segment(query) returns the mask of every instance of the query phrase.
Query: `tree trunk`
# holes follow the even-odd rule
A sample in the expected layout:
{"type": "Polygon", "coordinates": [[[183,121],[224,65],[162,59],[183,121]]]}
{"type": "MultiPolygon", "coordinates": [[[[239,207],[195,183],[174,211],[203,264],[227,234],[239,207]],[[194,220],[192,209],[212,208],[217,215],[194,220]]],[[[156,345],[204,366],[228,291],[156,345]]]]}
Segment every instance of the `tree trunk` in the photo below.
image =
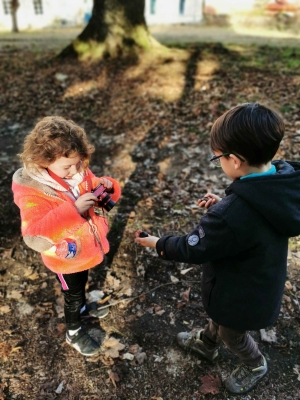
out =
{"type": "Polygon", "coordinates": [[[19,6],[19,4],[18,0],[11,0],[10,7],[11,7],[12,21],[12,32],[17,33],[19,32],[17,22],[17,10],[19,6]]]}
{"type": "Polygon", "coordinates": [[[59,54],[63,57],[70,56],[75,56],[81,60],[97,60],[106,57],[111,57],[135,55],[142,49],[149,49],[158,44],[148,31],[144,15],[145,0],[94,0],[92,15],[90,20],[85,28],[79,36],[59,54]]]}

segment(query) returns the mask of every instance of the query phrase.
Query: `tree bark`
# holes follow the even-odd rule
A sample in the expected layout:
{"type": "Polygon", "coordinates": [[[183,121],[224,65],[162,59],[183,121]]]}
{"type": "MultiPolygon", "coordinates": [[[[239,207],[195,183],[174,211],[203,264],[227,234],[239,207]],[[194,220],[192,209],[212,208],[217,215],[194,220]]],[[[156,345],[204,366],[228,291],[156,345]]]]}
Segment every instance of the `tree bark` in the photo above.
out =
{"type": "Polygon", "coordinates": [[[17,19],[17,10],[19,7],[19,1],[17,0],[11,0],[10,7],[11,7],[12,21],[12,32],[17,33],[19,32],[18,28],[17,19]]]}
{"type": "Polygon", "coordinates": [[[127,56],[135,54],[142,49],[149,49],[158,44],[148,31],[144,15],[145,0],[94,0],[92,14],[91,18],[86,27],[76,39],[59,54],[63,57],[70,56],[74,56],[82,60],[88,59],[95,60],[105,57],[110,57],[127,56]]]}

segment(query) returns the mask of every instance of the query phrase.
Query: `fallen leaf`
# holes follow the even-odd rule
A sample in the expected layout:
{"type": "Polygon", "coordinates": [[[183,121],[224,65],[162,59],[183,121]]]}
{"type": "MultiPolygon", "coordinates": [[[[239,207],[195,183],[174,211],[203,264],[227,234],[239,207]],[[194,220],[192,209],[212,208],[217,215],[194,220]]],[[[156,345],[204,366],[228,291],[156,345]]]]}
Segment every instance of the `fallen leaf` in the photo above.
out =
{"type": "Polygon", "coordinates": [[[133,314],[132,314],[126,318],[126,321],[129,322],[133,321],[137,319],[137,315],[133,314]]]}
{"type": "Polygon", "coordinates": [[[297,380],[300,381],[300,366],[296,365],[295,366],[293,369],[293,372],[298,375],[297,380]]]}
{"type": "Polygon", "coordinates": [[[59,334],[65,333],[66,329],[65,324],[63,323],[59,323],[61,324],[58,324],[56,328],[57,332],[61,333],[59,334]]]}
{"type": "Polygon", "coordinates": [[[36,272],[32,273],[32,274],[28,276],[28,279],[33,280],[31,281],[39,279],[39,276],[37,272],[36,272]]]}
{"type": "Polygon", "coordinates": [[[20,346],[12,348],[11,352],[9,353],[12,353],[18,351],[23,349],[21,348],[23,347],[20,346]]]}
{"type": "Polygon", "coordinates": [[[285,288],[288,290],[292,290],[293,288],[293,287],[290,281],[286,281],[285,284],[285,288]]]}
{"type": "Polygon", "coordinates": [[[186,306],[186,302],[182,301],[181,301],[177,303],[176,307],[179,309],[185,306],[186,306]]]}
{"type": "Polygon", "coordinates": [[[55,391],[55,393],[60,394],[62,393],[63,387],[64,382],[62,381],[59,385],[55,391]]]}
{"type": "Polygon", "coordinates": [[[22,348],[20,347],[15,347],[15,346],[18,342],[17,340],[9,343],[8,342],[4,342],[0,343],[0,357],[4,360],[2,361],[7,361],[8,356],[13,352],[18,350],[22,348]]]}
{"type": "Polygon", "coordinates": [[[112,371],[113,370],[108,370],[109,378],[113,384],[116,389],[116,382],[119,382],[120,379],[118,375],[116,375],[118,374],[112,371]]]}
{"type": "Polygon", "coordinates": [[[179,282],[179,279],[171,275],[170,278],[173,283],[175,283],[179,282]]]}
{"type": "Polygon", "coordinates": [[[155,356],[154,362],[159,362],[160,363],[163,359],[164,357],[163,356],[153,355],[154,358],[155,356]]]}
{"type": "Polygon", "coordinates": [[[188,302],[189,302],[189,297],[191,288],[190,287],[184,292],[183,292],[181,296],[183,301],[188,302]]]}
{"type": "Polygon", "coordinates": [[[134,359],[134,355],[128,352],[128,353],[123,354],[122,358],[125,359],[132,361],[134,359]]]}
{"type": "Polygon", "coordinates": [[[156,314],[159,310],[161,310],[162,307],[158,305],[154,305],[154,310],[156,314]]]}
{"type": "Polygon", "coordinates": [[[131,354],[135,354],[142,350],[142,348],[137,344],[133,344],[135,345],[131,345],[128,350],[128,352],[133,353],[131,354]]]}
{"type": "Polygon", "coordinates": [[[221,387],[221,383],[219,378],[218,376],[214,376],[210,374],[208,374],[203,377],[200,378],[202,384],[200,388],[200,392],[204,394],[218,394],[219,392],[219,388],[221,387]]]}
{"type": "Polygon", "coordinates": [[[13,290],[9,292],[8,291],[6,297],[9,299],[14,299],[18,300],[22,298],[22,294],[21,292],[16,290],[13,290]]]}
{"type": "Polygon", "coordinates": [[[12,256],[12,255],[14,248],[9,249],[5,250],[4,250],[1,255],[1,256],[3,259],[7,258],[11,258],[12,256]]]}
{"type": "Polygon", "coordinates": [[[30,276],[33,272],[33,268],[32,267],[28,267],[25,272],[23,276],[26,277],[30,276]]]}
{"type": "Polygon", "coordinates": [[[90,302],[99,302],[103,297],[104,296],[104,292],[99,290],[94,290],[92,291],[87,293],[87,296],[90,302]]]}
{"type": "Polygon", "coordinates": [[[276,334],[275,330],[271,330],[267,331],[264,329],[260,329],[260,332],[261,340],[267,342],[272,343],[277,341],[276,334]]]}
{"type": "Polygon", "coordinates": [[[188,268],[180,271],[180,274],[184,275],[189,272],[189,271],[193,269],[193,267],[189,268],[188,268]]]}
{"type": "Polygon", "coordinates": [[[175,316],[173,312],[170,312],[169,316],[170,320],[170,324],[173,325],[175,324],[175,316]]]}
{"type": "Polygon", "coordinates": [[[125,347],[126,346],[119,342],[119,340],[113,337],[111,337],[109,338],[103,342],[103,347],[107,348],[108,350],[105,351],[105,355],[108,357],[116,358],[119,357],[119,351],[123,350],[125,347]]]}
{"type": "Polygon", "coordinates": [[[9,306],[7,305],[0,307],[0,314],[5,314],[10,312],[11,310],[9,306]]]}
{"type": "Polygon", "coordinates": [[[119,288],[120,284],[120,280],[113,277],[112,275],[108,275],[106,279],[107,282],[109,286],[110,287],[115,290],[115,289],[119,288]]]}
{"type": "Polygon", "coordinates": [[[118,350],[114,348],[110,348],[104,352],[105,356],[108,357],[114,358],[118,358],[119,356],[120,355],[118,350]]]}
{"type": "Polygon", "coordinates": [[[147,357],[145,352],[140,352],[142,353],[138,352],[140,353],[135,354],[135,356],[134,356],[136,360],[137,360],[139,364],[142,364],[147,358],[147,357]]]}
{"type": "Polygon", "coordinates": [[[146,301],[146,296],[143,294],[139,296],[139,301],[142,302],[146,301]]]}

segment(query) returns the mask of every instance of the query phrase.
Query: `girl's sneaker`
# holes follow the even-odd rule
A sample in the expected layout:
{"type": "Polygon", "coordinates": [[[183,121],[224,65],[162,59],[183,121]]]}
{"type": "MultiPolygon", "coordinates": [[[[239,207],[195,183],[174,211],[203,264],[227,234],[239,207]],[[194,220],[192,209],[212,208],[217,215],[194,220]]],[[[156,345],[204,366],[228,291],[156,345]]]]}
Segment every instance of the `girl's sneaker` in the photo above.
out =
{"type": "Polygon", "coordinates": [[[80,330],[73,335],[69,335],[67,330],[66,337],[66,342],[76,349],[79,353],[85,356],[93,356],[99,353],[100,351],[100,345],[92,338],[90,336],[86,331],[81,328],[80,330]]]}
{"type": "Polygon", "coordinates": [[[107,316],[109,312],[109,307],[98,309],[97,303],[94,302],[86,304],[86,308],[85,311],[80,314],[81,319],[97,318],[99,319],[103,318],[107,316]]]}
{"type": "Polygon", "coordinates": [[[180,332],[177,336],[177,341],[180,346],[187,350],[193,351],[197,353],[211,362],[214,362],[218,356],[218,348],[211,350],[207,348],[202,340],[202,334],[204,330],[202,329],[193,333],[184,332],[180,332]]]}
{"type": "Polygon", "coordinates": [[[266,360],[263,355],[262,365],[257,367],[253,367],[242,364],[236,368],[226,380],[225,382],[225,386],[228,391],[235,394],[243,394],[248,392],[253,389],[256,384],[267,374],[268,369],[266,360]]]}

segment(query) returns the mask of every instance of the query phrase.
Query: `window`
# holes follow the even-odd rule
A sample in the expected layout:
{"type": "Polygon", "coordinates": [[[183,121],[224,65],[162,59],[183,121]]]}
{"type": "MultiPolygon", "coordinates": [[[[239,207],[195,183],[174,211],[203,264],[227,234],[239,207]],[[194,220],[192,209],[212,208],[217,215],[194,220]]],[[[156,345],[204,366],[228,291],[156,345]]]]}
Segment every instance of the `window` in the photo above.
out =
{"type": "Polygon", "coordinates": [[[43,9],[42,0],[33,0],[33,4],[35,13],[36,15],[39,14],[43,14],[43,9]]]}
{"type": "Polygon", "coordinates": [[[156,0],[150,0],[150,14],[152,14],[152,15],[156,13],[156,0]]]}
{"type": "Polygon", "coordinates": [[[6,15],[11,14],[11,1],[9,0],[3,0],[4,15],[5,13],[6,15]]]}
{"type": "Polygon", "coordinates": [[[185,14],[184,13],[185,4],[185,0],[180,0],[179,9],[180,16],[181,15],[185,14]]]}

